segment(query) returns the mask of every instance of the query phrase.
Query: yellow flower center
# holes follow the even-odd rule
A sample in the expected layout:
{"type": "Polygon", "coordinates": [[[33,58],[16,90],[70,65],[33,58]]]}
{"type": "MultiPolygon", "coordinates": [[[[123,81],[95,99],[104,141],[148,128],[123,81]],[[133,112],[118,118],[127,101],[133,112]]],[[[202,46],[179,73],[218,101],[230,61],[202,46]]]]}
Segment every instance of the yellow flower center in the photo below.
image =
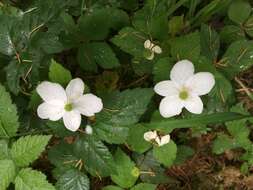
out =
{"type": "Polygon", "coordinates": [[[73,107],[71,103],[67,104],[66,104],[64,108],[66,111],[72,111],[73,107]]]}
{"type": "Polygon", "coordinates": [[[180,92],[179,95],[180,99],[185,100],[189,97],[187,96],[189,96],[187,91],[185,90],[184,90],[180,92]]]}

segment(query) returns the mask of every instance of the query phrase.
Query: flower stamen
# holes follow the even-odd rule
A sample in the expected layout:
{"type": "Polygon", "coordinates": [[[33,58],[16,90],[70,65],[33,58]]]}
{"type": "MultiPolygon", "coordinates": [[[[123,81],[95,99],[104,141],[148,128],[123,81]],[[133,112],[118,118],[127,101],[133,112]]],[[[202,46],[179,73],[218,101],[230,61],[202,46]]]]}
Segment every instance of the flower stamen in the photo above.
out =
{"type": "Polygon", "coordinates": [[[64,109],[69,112],[72,111],[73,107],[71,103],[69,103],[65,105],[64,109]]]}
{"type": "Polygon", "coordinates": [[[185,90],[184,90],[180,92],[179,95],[180,99],[185,100],[189,97],[187,96],[189,96],[187,91],[185,90]]]}

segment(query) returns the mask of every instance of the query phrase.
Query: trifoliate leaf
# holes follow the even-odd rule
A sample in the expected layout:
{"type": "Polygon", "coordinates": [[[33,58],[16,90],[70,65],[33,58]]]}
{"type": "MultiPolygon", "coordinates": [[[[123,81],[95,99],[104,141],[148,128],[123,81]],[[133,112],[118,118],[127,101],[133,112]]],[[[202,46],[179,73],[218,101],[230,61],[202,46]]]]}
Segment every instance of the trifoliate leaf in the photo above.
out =
{"type": "Polygon", "coordinates": [[[15,162],[16,165],[20,167],[25,167],[37,159],[45,148],[48,143],[49,139],[50,141],[51,136],[35,135],[33,136],[28,136],[22,137],[15,142],[13,144],[11,148],[11,154],[12,158],[15,162]]]}
{"type": "Polygon", "coordinates": [[[117,150],[114,156],[116,168],[116,174],[112,175],[111,176],[112,181],[119,185],[120,187],[124,188],[128,188],[132,187],[135,183],[139,176],[139,172],[138,168],[136,168],[134,163],[121,149],[117,149],[117,150]]]}
{"type": "Polygon", "coordinates": [[[50,81],[57,83],[58,83],[64,86],[68,84],[68,83],[72,78],[70,71],[65,68],[60,64],[56,62],[56,61],[52,59],[51,62],[49,69],[49,77],[50,81]]]}
{"type": "Polygon", "coordinates": [[[33,170],[30,168],[24,168],[26,169],[22,169],[18,174],[15,180],[15,189],[18,190],[55,190],[54,186],[49,183],[48,182],[45,175],[38,171],[33,170]]]}
{"type": "Polygon", "coordinates": [[[0,160],[0,190],[6,190],[10,183],[14,180],[16,173],[15,165],[14,164],[12,160],[0,160]]]}
{"type": "Polygon", "coordinates": [[[19,125],[16,106],[13,104],[9,94],[4,87],[0,84],[0,126],[0,137],[5,137],[9,138],[15,136],[17,130],[19,126],[19,125]]]}
{"type": "Polygon", "coordinates": [[[177,147],[175,143],[171,140],[168,144],[158,147],[159,146],[155,146],[153,150],[153,154],[154,156],[157,160],[158,161],[164,165],[168,167],[170,167],[173,163],[176,158],[177,152],[177,147]]]}
{"type": "Polygon", "coordinates": [[[90,184],[89,179],[85,174],[81,172],[76,169],[72,169],[65,172],[58,180],[56,184],[56,188],[59,190],[89,190],[90,188],[90,184]]]}

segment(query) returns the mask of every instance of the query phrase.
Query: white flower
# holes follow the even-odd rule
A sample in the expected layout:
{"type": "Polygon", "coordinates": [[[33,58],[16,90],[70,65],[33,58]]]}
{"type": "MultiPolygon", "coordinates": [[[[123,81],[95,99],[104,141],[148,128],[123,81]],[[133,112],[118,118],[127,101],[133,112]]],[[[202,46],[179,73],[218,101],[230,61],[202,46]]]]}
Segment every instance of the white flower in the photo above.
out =
{"type": "Polygon", "coordinates": [[[56,121],[62,118],[66,128],[72,131],[76,131],[80,127],[81,121],[81,114],[90,117],[97,113],[101,111],[103,107],[102,100],[96,96],[90,93],[83,95],[84,89],[84,84],[82,80],[78,78],[71,80],[66,88],[66,90],[59,84],[46,81],[39,84],[36,89],[38,93],[44,101],[38,108],[37,111],[38,116],[43,119],[48,119],[52,121],[56,121]]]}
{"type": "Polygon", "coordinates": [[[92,135],[93,131],[92,127],[90,125],[86,125],[85,131],[87,133],[85,134],[92,135]]]}
{"type": "Polygon", "coordinates": [[[168,135],[161,136],[157,134],[157,131],[149,131],[145,133],[144,134],[144,139],[149,142],[151,141],[155,141],[158,145],[158,146],[162,146],[170,142],[170,137],[169,133],[168,135]]]}
{"type": "Polygon", "coordinates": [[[189,60],[183,60],[176,63],[173,67],[170,74],[170,80],[162,81],[155,85],[154,89],[156,93],[164,97],[160,103],[159,109],[162,116],[166,118],[174,116],[179,115],[184,107],[191,113],[198,114],[202,113],[203,109],[203,105],[202,101],[199,96],[209,93],[215,84],[215,80],[213,74],[206,72],[201,72],[194,74],[194,66],[189,60]]]}
{"type": "Polygon", "coordinates": [[[149,40],[146,40],[144,43],[144,47],[145,49],[149,49],[151,53],[150,56],[147,57],[148,60],[152,60],[154,57],[155,52],[157,54],[161,54],[162,52],[162,50],[160,46],[156,45],[149,40]]]}

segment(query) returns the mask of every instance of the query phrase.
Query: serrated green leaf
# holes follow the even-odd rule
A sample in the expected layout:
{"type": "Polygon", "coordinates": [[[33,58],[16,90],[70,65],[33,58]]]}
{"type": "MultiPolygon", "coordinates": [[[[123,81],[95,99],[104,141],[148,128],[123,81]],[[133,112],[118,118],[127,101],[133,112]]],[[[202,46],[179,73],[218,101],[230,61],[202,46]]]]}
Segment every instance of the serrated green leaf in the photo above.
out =
{"type": "Polygon", "coordinates": [[[150,129],[153,129],[160,130],[166,133],[170,132],[174,129],[179,128],[188,128],[200,125],[214,124],[227,122],[228,121],[239,120],[244,118],[248,118],[252,117],[249,115],[245,115],[232,112],[220,112],[222,113],[217,113],[209,114],[205,115],[195,116],[191,118],[181,119],[166,119],[159,122],[157,121],[151,122],[148,124],[146,124],[144,125],[150,129]]]}
{"type": "Polygon", "coordinates": [[[9,158],[9,154],[8,143],[6,140],[0,140],[0,160],[7,159],[9,158]]]}
{"type": "Polygon", "coordinates": [[[75,155],[82,159],[85,164],[85,168],[89,171],[88,172],[95,176],[101,177],[106,176],[108,176],[115,171],[114,168],[113,158],[110,152],[106,146],[100,141],[96,139],[92,136],[86,136],[88,137],[81,138],[76,141],[74,145],[74,151],[75,155]]]}
{"type": "Polygon", "coordinates": [[[240,72],[244,71],[249,68],[253,65],[253,42],[251,41],[241,40],[243,41],[237,41],[231,44],[228,48],[226,52],[223,57],[223,58],[225,61],[225,67],[223,67],[223,69],[227,74],[230,78],[232,78],[237,74],[240,72]]]}
{"type": "Polygon", "coordinates": [[[69,170],[60,177],[56,184],[56,188],[59,190],[88,190],[90,189],[89,185],[90,186],[89,178],[83,173],[75,169],[70,169],[72,170],[69,170]]]}
{"type": "Polygon", "coordinates": [[[65,68],[60,64],[56,62],[56,61],[52,59],[51,62],[49,69],[49,77],[50,81],[58,83],[64,86],[68,84],[68,83],[72,78],[70,71],[65,68]]]}
{"type": "Polygon", "coordinates": [[[105,69],[109,69],[113,68],[118,67],[120,66],[119,61],[116,56],[112,49],[111,48],[107,43],[101,42],[94,42],[89,45],[89,48],[91,51],[95,61],[103,68],[105,69]]]}
{"type": "Polygon", "coordinates": [[[221,154],[225,152],[227,150],[239,147],[240,146],[236,143],[235,139],[232,138],[227,135],[223,134],[220,134],[214,141],[213,143],[212,150],[215,154],[221,154]]]}
{"type": "Polygon", "coordinates": [[[153,90],[145,88],[147,89],[137,89],[127,90],[120,93],[118,92],[108,94],[107,96],[103,98],[103,102],[106,109],[96,115],[96,123],[94,129],[97,133],[101,139],[106,141],[109,143],[122,143],[126,140],[128,133],[128,129],[124,127],[130,125],[137,123],[146,110],[149,103],[153,95],[153,90]],[[119,134],[116,132],[120,132],[119,134]]]}
{"type": "Polygon", "coordinates": [[[18,174],[15,180],[15,189],[18,190],[35,190],[33,189],[40,190],[55,190],[54,186],[49,183],[48,182],[45,175],[42,173],[38,171],[33,170],[30,168],[24,168],[26,169],[22,169],[18,174]]]}
{"type": "Polygon", "coordinates": [[[144,140],[143,136],[146,131],[147,133],[147,128],[146,128],[140,124],[138,124],[131,127],[130,128],[129,133],[127,139],[127,143],[131,150],[135,151],[139,153],[143,153],[148,150],[151,146],[151,143],[148,142],[144,140]]]}
{"type": "Polygon", "coordinates": [[[123,188],[128,188],[132,187],[135,183],[139,176],[138,172],[138,168],[136,168],[134,163],[121,149],[117,149],[117,150],[114,156],[116,168],[117,173],[111,176],[112,181],[116,183],[118,185],[123,188]]]}
{"type": "Polygon", "coordinates": [[[230,6],[228,10],[228,17],[233,21],[238,24],[241,24],[250,16],[251,12],[251,5],[247,2],[240,0],[235,0],[230,6]]]}
{"type": "Polygon", "coordinates": [[[173,58],[182,60],[183,59],[194,60],[198,59],[198,58],[200,54],[200,37],[199,32],[193,32],[195,33],[191,33],[184,36],[182,36],[175,38],[170,41],[171,49],[171,54],[173,57],[173,58]]]}
{"type": "Polygon", "coordinates": [[[177,152],[177,147],[175,143],[171,140],[168,144],[159,147],[157,146],[156,145],[153,149],[153,154],[154,156],[157,160],[158,161],[164,165],[168,167],[170,167],[173,163],[176,158],[177,152]]]}
{"type": "Polygon", "coordinates": [[[157,186],[157,185],[145,183],[142,183],[138,184],[130,189],[131,190],[155,190],[157,186]]]}
{"type": "Polygon", "coordinates": [[[51,136],[35,135],[33,136],[28,136],[22,137],[15,142],[13,144],[11,148],[11,154],[12,158],[15,162],[16,165],[20,167],[25,167],[37,159],[45,148],[48,143],[49,139],[50,141],[51,136]]]}
{"type": "Polygon", "coordinates": [[[143,57],[145,51],[144,44],[145,40],[147,40],[147,36],[146,38],[145,35],[140,32],[139,32],[133,28],[129,27],[126,27],[119,31],[118,35],[114,36],[111,40],[114,44],[118,46],[122,50],[136,57],[143,57]]]}
{"type": "Polygon", "coordinates": [[[9,138],[15,136],[19,125],[18,119],[16,106],[13,104],[9,94],[4,87],[0,84],[0,126],[0,137],[5,138],[9,138]]]}
{"type": "Polygon", "coordinates": [[[14,164],[12,160],[0,160],[0,190],[6,190],[10,183],[14,180],[16,173],[16,169],[14,164]]]}

